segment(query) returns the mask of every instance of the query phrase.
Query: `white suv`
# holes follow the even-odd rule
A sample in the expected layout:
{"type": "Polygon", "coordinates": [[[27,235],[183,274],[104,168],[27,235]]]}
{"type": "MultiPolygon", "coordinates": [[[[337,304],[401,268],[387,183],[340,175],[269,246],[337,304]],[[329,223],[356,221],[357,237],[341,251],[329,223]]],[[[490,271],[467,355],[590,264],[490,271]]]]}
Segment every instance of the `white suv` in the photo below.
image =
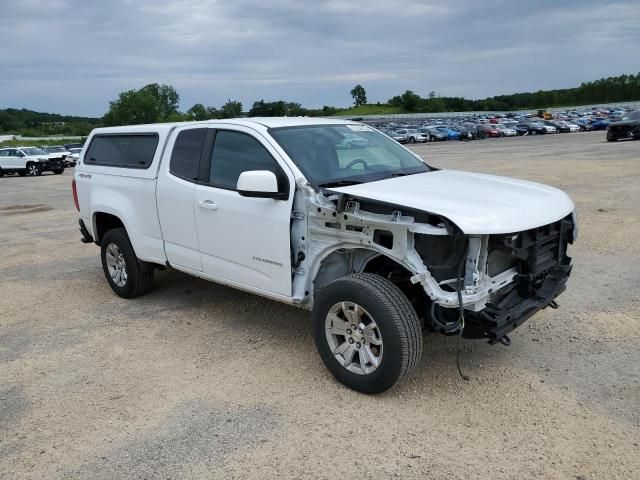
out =
{"type": "Polygon", "coordinates": [[[323,362],[339,381],[356,390],[369,393],[383,392],[418,366],[424,331],[509,343],[508,333],[546,306],[556,307],[555,298],[563,291],[572,266],[566,248],[577,236],[573,202],[562,191],[532,182],[435,168],[401,145],[369,126],[347,121],[306,118],[252,118],[246,119],[94,129],[85,145],[75,173],[73,191],[84,242],[99,244],[105,277],[116,294],[129,299],[152,290],[154,269],[167,267],[311,310],[314,339],[323,362]],[[344,148],[348,141],[358,148],[344,148]]]}
{"type": "Polygon", "coordinates": [[[50,159],[48,153],[36,147],[17,147],[15,148],[6,148],[0,149],[0,178],[6,174],[16,173],[22,176],[28,175],[33,176],[39,176],[44,171],[51,171],[56,174],[60,174],[64,172],[64,165],[61,159],[50,159]]]}

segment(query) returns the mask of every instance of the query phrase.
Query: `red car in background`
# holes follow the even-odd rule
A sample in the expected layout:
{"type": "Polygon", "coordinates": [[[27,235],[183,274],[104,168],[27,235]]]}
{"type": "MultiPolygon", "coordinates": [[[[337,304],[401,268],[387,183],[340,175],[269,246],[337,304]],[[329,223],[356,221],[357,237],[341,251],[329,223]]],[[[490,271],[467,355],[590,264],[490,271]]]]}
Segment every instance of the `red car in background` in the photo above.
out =
{"type": "Polygon", "coordinates": [[[482,130],[484,133],[485,138],[490,137],[499,137],[501,136],[501,132],[493,125],[489,124],[482,124],[478,125],[478,130],[482,130]]]}

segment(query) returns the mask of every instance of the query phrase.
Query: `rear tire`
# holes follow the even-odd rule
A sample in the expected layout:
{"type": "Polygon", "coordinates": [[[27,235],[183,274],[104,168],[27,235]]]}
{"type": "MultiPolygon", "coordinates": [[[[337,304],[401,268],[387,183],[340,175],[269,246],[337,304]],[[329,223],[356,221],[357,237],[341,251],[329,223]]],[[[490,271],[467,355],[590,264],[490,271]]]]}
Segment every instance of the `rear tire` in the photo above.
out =
{"type": "Polygon", "coordinates": [[[362,273],[343,277],[331,283],[321,291],[316,300],[312,314],[314,339],[321,358],[335,378],[346,386],[362,393],[375,394],[384,392],[409,375],[418,365],[422,351],[422,332],[416,312],[407,298],[395,284],[379,275],[362,273]]]}
{"type": "Polygon", "coordinates": [[[153,269],[151,265],[138,260],[124,228],[115,228],[106,232],[101,241],[101,257],[104,274],[113,291],[122,298],[133,298],[144,294],[150,291],[153,285],[153,269]]]}
{"type": "Polygon", "coordinates": [[[53,173],[58,175],[63,173],[64,172],[64,168],[59,168],[61,169],[57,169],[53,170],[53,173]]]}

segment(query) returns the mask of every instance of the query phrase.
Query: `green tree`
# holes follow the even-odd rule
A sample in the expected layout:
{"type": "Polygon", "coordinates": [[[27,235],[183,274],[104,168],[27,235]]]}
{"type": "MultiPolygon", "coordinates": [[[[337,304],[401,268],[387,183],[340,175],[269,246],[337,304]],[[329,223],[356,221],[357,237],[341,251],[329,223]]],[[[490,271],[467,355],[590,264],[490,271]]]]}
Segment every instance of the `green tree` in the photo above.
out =
{"type": "Polygon", "coordinates": [[[241,116],[242,112],[242,106],[241,102],[237,101],[233,101],[229,99],[220,109],[220,114],[221,118],[233,118],[241,116]]]}
{"type": "Polygon", "coordinates": [[[401,96],[401,104],[404,109],[409,112],[417,111],[419,108],[422,101],[421,97],[413,92],[408,90],[403,94],[401,96]]]}
{"type": "Polygon", "coordinates": [[[354,105],[357,106],[363,105],[367,103],[366,92],[364,88],[359,83],[349,92],[354,100],[354,105]]]}
{"type": "Polygon", "coordinates": [[[140,90],[147,92],[159,101],[158,102],[159,114],[160,118],[165,119],[178,112],[179,96],[175,88],[169,85],[153,83],[145,86],[140,90]]]}
{"type": "Polygon", "coordinates": [[[209,107],[206,107],[207,113],[207,118],[210,119],[216,119],[221,118],[221,114],[219,110],[215,107],[211,106],[207,106],[209,107]]]}
{"type": "Polygon", "coordinates": [[[150,84],[138,90],[133,89],[120,93],[117,99],[110,103],[110,108],[103,118],[105,125],[118,125],[133,124],[154,123],[167,121],[178,112],[177,108],[179,100],[179,96],[173,87],[166,85],[150,84]]]}
{"type": "Polygon", "coordinates": [[[309,112],[298,103],[292,102],[287,102],[282,100],[273,102],[266,102],[262,99],[255,102],[249,112],[249,116],[254,117],[288,116],[294,116],[305,115],[309,112]]]}
{"type": "Polygon", "coordinates": [[[200,103],[195,103],[188,111],[187,109],[186,115],[188,119],[197,121],[206,120],[210,118],[207,109],[204,105],[200,103]]]}

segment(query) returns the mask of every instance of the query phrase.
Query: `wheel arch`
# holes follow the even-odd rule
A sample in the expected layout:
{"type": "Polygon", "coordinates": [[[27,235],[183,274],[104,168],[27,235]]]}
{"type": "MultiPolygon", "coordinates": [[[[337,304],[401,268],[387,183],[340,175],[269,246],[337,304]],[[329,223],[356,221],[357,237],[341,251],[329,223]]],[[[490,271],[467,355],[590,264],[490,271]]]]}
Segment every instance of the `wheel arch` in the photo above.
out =
{"type": "Polygon", "coordinates": [[[358,245],[338,245],[327,249],[317,256],[311,269],[310,289],[313,293],[314,300],[319,291],[333,281],[350,274],[359,273],[373,273],[378,274],[383,273],[391,267],[394,267],[405,272],[409,275],[416,274],[410,268],[380,249],[358,245]],[[380,270],[379,266],[385,266],[384,271],[380,270]]]}
{"type": "Polygon", "coordinates": [[[96,244],[100,244],[101,240],[108,231],[115,228],[124,228],[128,236],[129,232],[119,213],[107,210],[105,211],[101,210],[93,213],[92,219],[93,235],[96,244]]]}

